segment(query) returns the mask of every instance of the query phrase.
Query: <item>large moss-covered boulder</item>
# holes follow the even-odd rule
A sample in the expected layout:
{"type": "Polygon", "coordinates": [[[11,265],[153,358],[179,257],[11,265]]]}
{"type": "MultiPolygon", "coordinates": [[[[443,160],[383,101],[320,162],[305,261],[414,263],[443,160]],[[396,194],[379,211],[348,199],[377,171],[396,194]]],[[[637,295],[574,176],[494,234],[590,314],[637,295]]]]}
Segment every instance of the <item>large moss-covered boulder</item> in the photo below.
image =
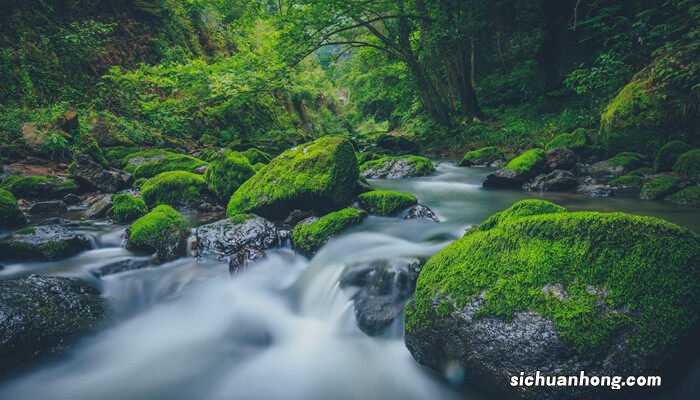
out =
{"type": "Polygon", "coordinates": [[[210,164],[205,173],[204,178],[208,187],[211,192],[224,202],[229,200],[232,194],[246,181],[255,174],[252,166],[247,157],[240,153],[229,150],[224,150],[211,157],[210,164]]]}
{"type": "Polygon", "coordinates": [[[283,152],[238,188],[231,197],[227,209],[227,215],[232,216],[251,212],[270,217],[283,217],[294,209],[307,210],[335,210],[348,204],[352,197],[356,187],[358,176],[358,166],[351,143],[342,137],[328,136],[283,152]]]}
{"type": "Polygon", "coordinates": [[[390,156],[368,161],[361,165],[360,170],[362,174],[365,178],[386,179],[398,179],[425,176],[435,172],[435,168],[432,162],[428,158],[411,155],[405,155],[403,156],[390,156]]]}
{"type": "Polygon", "coordinates": [[[92,247],[90,239],[86,235],[79,232],[81,227],[79,223],[58,219],[50,219],[34,226],[20,229],[7,236],[0,239],[0,260],[23,261],[57,261],[73,256],[92,247]]]}
{"type": "Polygon", "coordinates": [[[494,188],[519,188],[528,180],[536,176],[543,171],[547,163],[547,158],[545,152],[541,149],[531,149],[510,161],[505,167],[487,176],[483,183],[483,187],[494,188]]]}
{"type": "Polygon", "coordinates": [[[685,188],[671,196],[669,199],[674,202],[679,204],[694,205],[700,205],[700,185],[694,185],[685,188]]]}
{"type": "Polygon", "coordinates": [[[491,146],[469,151],[465,153],[458,165],[460,166],[475,167],[488,167],[492,166],[496,163],[502,162],[506,159],[504,153],[496,147],[491,146]]]}
{"type": "Polygon", "coordinates": [[[148,208],[143,199],[127,194],[116,194],[113,199],[113,220],[118,223],[127,223],[137,219],[148,213],[148,208]]]}
{"type": "Polygon", "coordinates": [[[386,216],[392,216],[397,214],[401,211],[417,204],[417,198],[411,194],[397,191],[385,190],[374,190],[362,194],[358,196],[358,200],[362,208],[366,210],[371,214],[386,216]]]}
{"type": "Polygon", "coordinates": [[[676,176],[659,176],[647,182],[642,186],[640,194],[640,199],[647,200],[655,200],[660,199],[679,190],[682,180],[676,176]]]}
{"type": "Polygon", "coordinates": [[[20,210],[16,199],[11,192],[4,189],[0,189],[0,229],[15,228],[25,224],[26,220],[23,214],[20,210]]]}
{"type": "Polygon", "coordinates": [[[185,255],[189,230],[188,224],[182,215],[171,207],[167,205],[159,205],[146,215],[136,220],[133,224],[129,226],[126,232],[126,248],[134,250],[155,253],[161,261],[168,261],[185,255]]]}
{"type": "Polygon", "coordinates": [[[102,324],[108,307],[96,288],[82,281],[66,278],[33,275],[23,278],[0,281],[0,359],[0,377],[15,374],[21,369],[41,359],[58,357],[73,347],[77,339],[97,331],[102,324]]]}
{"type": "Polygon", "coordinates": [[[202,203],[208,194],[207,186],[204,178],[200,175],[182,171],[171,171],[162,173],[146,181],[141,188],[141,193],[144,201],[149,205],[166,204],[174,206],[185,205],[196,205],[202,203]]]}
{"type": "Polygon", "coordinates": [[[9,176],[2,181],[1,187],[9,191],[17,198],[24,198],[38,200],[59,199],[66,195],[77,191],[77,185],[71,179],[60,179],[51,177],[35,176],[9,176]]]}
{"type": "Polygon", "coordinates": [[[655,166],[658,172],[665,172],[672,171],[674,165],[679,157],[688,151],[693,149],[693,147],[682,141],[676,140],[668,143],[661,148],[657,154],[655,161],[655,166]]]}
{"type": "Polygon", "coordinates": [[[301,223],[295,226],[293,233],[293,245],[295,250],[303,255],[310,256],[314,254],[329,240],[346,229],[361,222],[367,214],[363,211],[352,208],[347,208],[342,210],[328,214],[315,221],[308,223],[301,223]]]}
{"type": "Polygon", "coordinates": [[[173,154],[157,158],[143,163],[131,169],[126,169],[133,171],[134,178],[149,178],[164,172],[175,171],[179,171],[194,172],[199,168],[207,165],[207,163],[191,156],[179,154],[173,154]]]}
{"type": "Polygon", "coordinates": [[[674,172],[676,172],[680,175],[696,181],[700,180],[700,149],[693,149],[682,154],[676,161],[673,168],[674,172]]]}
{"type": "Polygon", "coordinates": [[[545,149],[546,151],[563,148],[574,150],[581,149],[586,146],[586,134],[585,129],[579,128],[568,134],[561,134],[554,137],[551,141],[546,144],[545,149]]]}
{"type": "Polygon", "coordinates": [[[512,397],[531,399],[575,398],[597,398],[611,395],[609,388],[581,387],[512,387],[510,381],[511,376],[539,371],[544,375],[568,375],[584,370],[588,376],[619,375],[654,375],[680,351],[679,344],[696,330],[700,319],[700,237],[692,231],[656,218],[635,216],[621,213],[565,212],[559,206],[531,199],[527,204],[519,203],[468,233],[430,258],[420,273],[414,299],[407,305],[405,317],[407,347],[419,362],[441,372],[449,365],[465,369],[468,383],[499,398],[512,397]]]}
{"type": "Polygon", "coordinates": [[[260,163],[264,164],[268,164],[271,160],[272,157],[267,153],[260,150],[256,148],[249,148],[242,153],[249,161],[250,164],[253,165],[260,163]]]}

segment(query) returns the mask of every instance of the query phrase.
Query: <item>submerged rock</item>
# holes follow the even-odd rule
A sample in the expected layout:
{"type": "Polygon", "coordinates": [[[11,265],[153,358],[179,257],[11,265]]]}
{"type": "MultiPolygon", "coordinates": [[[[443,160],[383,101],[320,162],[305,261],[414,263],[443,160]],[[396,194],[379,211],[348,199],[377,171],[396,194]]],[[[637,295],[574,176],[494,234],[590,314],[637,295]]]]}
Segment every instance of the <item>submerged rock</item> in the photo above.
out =
{"type": "Polygon", "coordinates": [[[70,257],[91,248],[91,243],[86,235],[70,231],[62,221],[55,219],[45,221],[35,226],[21,229],[5,237],[0,240],[0,258],[7,260],[28,261],[55,261],[70,257]]]}
{"type": "Polygon", "coordinates": [[[58,356],[70,349],[76,340],[85,335],[96,332],[102,322],[106,312],[106,304],[97,289],[81,281],[65,278],[33,275],[25,278],[0,281],[0,355],[0,376],[6,376],[42,358],[58,356]]]}
{"type": "Polygon", "coordinates": [[[152,265],[152,260],[149,258],[129,258],[113,262],[96,269],[90,271],[96,278],[128,271],[146,268],[152,265]]]}
{"type": "Polygon", "coordinates": [[[435,213],[431,209],[426,206],[418,204],[409,209],[404,218],[406,220],[412,220],[416,219],[423,220],[431,222],[439,222],[439,219],[435,213]]]}
{"type": "Polygon", "coordinates": [[[195,230],[195,240],[192,246],[193,253],[199,258],[209,256],[235,264],[235,269],[243,266],[249,261],[256,259],[256,249],[261,252],[275,245],[279,242],[278,232],[275,226],[268,220],[259,216],[248,214],[225,219],[209,224],[201,226],[195,230]]]}
{"type": "Polygon", "coordinates": [[[585,371],[587,376],[622,375],[657,375],[660,368],[673,362],[675,356],[685,350],[678,346],[696,330],[700,319],[700,237],[689,230],[656,218],[634,216],[620,213],[568,212],[550,202],[531,200],[495,215],[432,257],[421,270],[413,300],[406,307],[406,346],[419,362],[439,372],[449,364],[455,364],[467,371],[467,383],[498,398],[546,399],[607,397],[613,394],[608,387],[510,387],[510,377],[538,371],[546,375],[567,375],[574,371],[585,371]]]}
{"type": "Polygon", "coordinates": [[[436,171],[432,162],[428,159],[420,156],[407,155],[405,156],[395,156],[385,157],[366,162],[360,168],[362,174],[365,178],[384,179],[399,179],[423,176],[429,175],[436,171]]]}

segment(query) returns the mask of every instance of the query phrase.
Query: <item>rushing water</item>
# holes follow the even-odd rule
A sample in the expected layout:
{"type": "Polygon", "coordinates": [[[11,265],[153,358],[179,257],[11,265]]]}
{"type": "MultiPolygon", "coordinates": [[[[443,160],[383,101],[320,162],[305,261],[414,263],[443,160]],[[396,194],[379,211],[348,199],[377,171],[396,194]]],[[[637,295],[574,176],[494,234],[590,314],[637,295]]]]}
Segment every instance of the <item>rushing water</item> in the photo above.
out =
{"type": "Polygon", "coordinates": [[[185,258],[165,265],[96,278],[90,271],[120,259],[136,256],[119,246],[124,227],[100,224],[87,230],[95,239],[95,249],[61,262],[6,265],[0,279],[34,273],[79,277],[90,280],[100,287],[112,310],[110,321],[102,332],[82,342],[75,351],[55,363],[44,365],[0,387],[0,399],[383,399],[480,399],[468,389],[455,393],[443,379],[418,366],[404,346],[400,319],[381,337],[369,337],[357,328],[350,298],[352,293],[340,288],[337,280],[348,263],[379,258],[388,259],[404,256],[429,256],[463,233],[465,228],[525,197],[543,197],[575,210],[623,211],[657,216],[700,230],[700,218],[696,209],[629,199],[594,199],[576,195],[523,193],[515,191],[485,191],[479,186],[488,170],[461,168],[441,163],[435,176],[416,179],[372,182],[376,188],[401,190],[415,194],[421,203],[431,207],[441,219],[441,224],[373,217],[329,243],[310,261],[284,248],[271,251],[267,259],[230,280],[226,263],[185,258]]]}

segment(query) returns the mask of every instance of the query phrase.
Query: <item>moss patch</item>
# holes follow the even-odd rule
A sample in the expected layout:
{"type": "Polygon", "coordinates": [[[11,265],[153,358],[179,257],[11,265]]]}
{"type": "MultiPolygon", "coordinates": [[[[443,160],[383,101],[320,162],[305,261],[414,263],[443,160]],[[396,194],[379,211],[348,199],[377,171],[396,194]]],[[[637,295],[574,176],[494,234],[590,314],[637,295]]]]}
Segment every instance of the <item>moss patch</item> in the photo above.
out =
{"type": "Polygon", "coordinates": [[[645,183],[642,187],[640,194],[640,199],[649,200],[653,200],[660,199],[678,190],[678,186],[681,182],[681,178],[674,176],[662,176],[653,179],[645,183]]]}
{"type": "Polygon", "coordinates": [[[661,148],[657,154],[655,161],[655,166],[658,172],[663,172],[671,171],[678,158],[679,157],[686,152],[693,149],[693,147],[681,141],[677,140],[668,143],[661,148]]]}
{"type": "Polygon", "coordinates": [[[679,157],[674,165],[673,170],[679,174],[694,180],[700,179],[700,149],[693,149],[683,154],[679,157]]]}
{"type": "Polygon", "coordinates": [[[15,196],[21,198],[48,199],[54,199],[76,191],[78,186],[70,179],[59,180],[59,179],[40,176],[9,176],[2,181],[1,187],[11,192],[15,196]]]}
{"type": "Polygon", "coordinates": [[[175,155],[175,153],[166,150],[160,149],[148,149],[146,150],[136,151],[127,153],[121,160],[123,165],[128,165],[131,160],[137,158],[145,158],[162,157],[171,155],[175,155]]]}
{"type": "Polygon", "coordinates": [[[135,221],[129,228],[129,232],[128,243],[130,248],[138,250],[151,251],[156,250],[162,247],[164,238],[170,238],[174,236],[187,236],[189,230],[188,225],[183,216],[171,207],[166,205],[158,205],[151,212],[135,221]]]}
{"type": "Polygon", "coordinates": [[[492,215],[478,226],[478,230],[487,230],[492,228],[503,222],[523,217],[553,213],[561,213],[566,212],[566,209],[553,203],[546,201],[534,199],[525,200],[519,201],[509,208],[501,212],[492,215]]]}
{"type": "Polygon", "coordinates": [[[638,168],[648,164],[646,160],[646,156],[642,154],[638,153],[630,152],[623,152],[617,154],[609,160],[610,164],[616,167],[623,167],[626,169],[630,170],[638,168]]]}
{"type": "Polygon", "coordinates": [[[117,194],[113,199],[113,220],[118,223],[124,223],[133,221],[148,213],[148,208],[143,200],[134,196],[127,194],[117,194]]]}
{"type": "Polygon", "coordinates": [[[4,189],[0,189],[0,228],[11,228],[24,225],[26,221],[24,216],[20,210],[16,199],[12,193],[4,189]]]}
{"type": "Polygon", "coordinates": [[[608,182],[608,184],[616,186],[624,186],[637,187],[641,186],[642,180],[641,176],[628,174],[616,178],[608,182]]]}
{"type": "Polygon", "coordinates": [[[302,225],[300,224],[295,227],[293,233],[293,237],[294,249],[300,253],[309,256],[316,252],[331,238],[351,226],[360,223],[367,214],[363,211],[351,208],[346,208],[329,214],[312,223],[302,225]]]}
{"type": "Polygon", "coordinates": [[[164,172],[179,171],[193,172],[198,168],[207,165],[207,163],[203,161],[187,155],[181,155],[171,155],[144,163],[138,166],[133,169],[133,174],[135,178],[149,178],[164,172]]]}
{"type": "Polygon", "coordinates": [[[396,215],[402,210],[417,204],[417,198],[411,194],[396,191],[384,190],[376,190],[364,193],[358,196],[359,201],[361,206],[371,214],[386,216],[396,215]]]}
{"type": "Polygon", "coordinates": [[[145,182],[140,190],[144,201],[149,205],[165,204],[174,205],[194,204],[200,202],[207,192],[206,182],[202,176],[188,172],[182,171],[172,171],[159,174],[145,182]]]}
{"type": "Polygon", "coordinates": [[[504,153],[496,147],[492,146],[490,147],[486,147],[470,151],[465,153],[463,157],[459,163],[459,166],[469,166],[477,164],[489,164],[493,162],[498,160],[505,159],[504,153]]]}
{"type": "Polygon", "coordinates": [[[233,193],[227,208],[228,216],[250,212],[274,217],[285,215],[294,208],[303,209],[333,210],[346,205],[352,197],[358,176],[358,166],[351,143],[342,137],[327,136],[310,143],[285,151],[243,184],[233,193]]]}
{"type": "Polygon", "coordinates": [[[666,346],[680,339],[699,321],[700,293],[700,238],[692,231],[656,218],[635,216],[619,213],[573,212],[557,212],[505,220],[486,230],[477,230],[453,243],[429,259],[419,275],[414,301],[406,307],[406,330],[436,323],[428,318],[441,318],[477,300],[477,296],[484,295],[483,305],[475,317],[492,316],[508,320],[517,312],[529,310],[537,312],[553,321],[559,336],[583,353],[603,345],[615,338],[622,328],[628,328],[630,344],[634,350],[659,354],[666,346]],[[542,289],[551,284],[561,284],[569,296],[562,300],[542,289]],[[433,304],[444,302],[440,315],[429,317],[433,304]]]}
{"type": "Polygon", "coordinates": [[[504,168],[518,173],[522,173],[530,171],[545,162],[546,162],[546,155],[542,149],[532,149],[525,152],[519,156],[510,161],[504,168]]]}
{"type": "Polygon", "coordinates": [[[223,201],[228,201],[233,193],[246,181],[255,174],[255,173],[248,159],[243,154],[229,150],[224,150],[211,158],[211,163],[205,173],[204,178],[210,191],[223,201]]]}
{"type": "Polygon", "coordinates": [[[256,148],[249,148],[242,153],[248,160],[251,165],[254,165],[258,163],[267,164],[271,161],[271,156],[267,153],[260,150],[256,148]]]}
{"type": "Polygon", "coordinates": [[[568,134],[561,134],[555,137],[549,142],[546,144],[545,149],[547,151],[560,148],[565,148],[574,150],[584,148],[586,145],[586,134],[585,129],[579,128],[568,134]]]}
{"type": "Polygon", "coordinates": [[[389,156],[365,162],[360,167],[360,171],[364,172],[368,170],[374,170],[381,169],[386,163],[395,161],[396,160],[410,160],[410,163],[414,166],[415,172],[411,175],[415,177],[429,175],[436,171],[432,162],[428,159],[424,157],[412,155],[405,155],[403,156],[389,156]]]}
{"type": "Polygon", "coordinates": [[[685,188],[671,196],[670,200],[676,203],[682,204],[693,205],[700,205],[700,185],[694,185],[685,188]]]}

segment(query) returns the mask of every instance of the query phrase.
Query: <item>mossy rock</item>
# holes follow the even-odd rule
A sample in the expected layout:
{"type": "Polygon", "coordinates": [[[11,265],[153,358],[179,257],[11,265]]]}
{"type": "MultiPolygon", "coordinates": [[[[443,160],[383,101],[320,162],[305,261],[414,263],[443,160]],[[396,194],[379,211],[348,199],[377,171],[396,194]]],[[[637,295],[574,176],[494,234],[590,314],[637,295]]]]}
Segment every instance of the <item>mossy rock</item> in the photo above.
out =
{"type": "Polygon", "coordinates": [[[682,141],[677,140],[668,143],[661,148],[657,154],[655,161],[655,166],[658,172],[665,172],[672,171],[675,163],[680,156],[688,151],[693,149],[693,147],[682,141]]]}
{"type": "Polygon", "coordinates": [[[499,160],[505,160],[505,156],[503,152],[496,147],[490,146],[492,147],[486,147],[466,152],[458,165],[461,166],[488,166],[499,160]]]}
{"type": "Polygon", "coordinates": [[[608,182],[609,185],[617,186],[634,187],[640,187],[642,184],[642,179],[639,175],[626,174],[628,175],[623,175],[614,179],[613,179],[608,182]]]}
{"type": "Polygon", "coordinates": [[[487,230],[492,228],[501,223],[518,218],[536,215],[567,212],[565,208],[550,202],[534,199],[527,199],[516,203],[508,209],[492,215],[484,221],[478,226],[478,230],[487,230]]]}
{"type": "Polygon", "coordinates": [[[113,220],[118,223],[124,223],[133,221],[148,213],[148,208],[142,199],[128,194],[116,194],[113,199],[113,220]]]}
{"type": "Polygon", "coordinates": [[[168,150],[158,149],[147,149],[145,150],[135,151],[126,153],[122,159],[121,164],[126,167],[125,170],[133,173],[134,168],[144,162],[152,161],[156,159],[161,158],[172,155],[176,154],[168,150]]]}
{"type": "Polygon", "coordinates": [[[209,189],[212,193],[224,202],[230,199],[231,195],[246,181],[255,174],[255,172],[248,159],[241,153],[229,150],[223,150],[211,159],[210,164],[205,173],[204,178],[209,189]]]}
{"type": "Polygon", "coordinates": [[[12,193],[4,189],[0,189],[0,229],[11,228],[22,226],[27,222],[23,214],[20,210],[16,199],[12,193]]]}
{"type": "Polygon", "coordinates": [[[308,210],[334,210],[347,205],[353,196],[358,176],[358,166],[351,143],[342,137],[327,136],[310,143],[295,147],[282,153],[238,188],[231,197],[226,211],[229,216],[245,213],[251,213],[272,217],[280,217],[295,209],[308,210]]]}
{"type": "Polygon", "coordinates": [[[694,185],[685,188],[678,192],[672,195],[669,199],[674,202],[679,204],[694,205],[700,205],[700,185],[694,185]]]}
{"type": "Polygon", "coordinates": [[[363,177],[370,178],[398,179],[424,176],[429,175],[435,172],[435,168],[432,162],[428,158],[412,155],[405,155],[403,156],[392,156],[384,157],[366,162],[359,167],[363,177]]]}
{"type": "Polygon", "coordinates": [[[204,178],[200,175],[182,171],[172,171],[159,174],[145,182],[141,188],[142,197],[146,204],[152,206],[160,204],[177,205],[194,205],[202,203],[202,201],[208,194],[207,186],[204,178]]]}
{"type": "Polygon", "coordinates": [[[19,198],[40,199],[53,199],[60,198],[68,194],[76,192],[78,188],[74,181],[67,179],[61,179],[39,176],[9,176],[2,181],[1,187],[11,192],[14,196],[19,198]]]}
{"type": "Polygon", "coordinates": [[[521,188],[525,182],[542,172],[547,162],[547,158],[545,152],[541,149],[537,148],[526,151],[512,160],[501,169],[488,175],[483,183],[483,187],[494,188],[521,188]]]}
{"type": "Polygon", "coordinates": [[[700,179],[700,149],[693,149],[683,154],[679,157],[674,165],[673,170],[680,175],[696,181],[700,179]]]}
{"type": "Polygon", "coordinates": [[[149,180],[146,178],[140,178],[135,180],[132,186],[135,188],[140,190],[145,182],[149,180]]]}
{"type": "Polygon", "coordinates": [[[317,252],[330,239],[346,229],[361,222],[366,217],[366,212],[352,208],[347,208],[342,210],[330,213],[313,222],[306,224],[299,224],[294,228],[293,235],[293,244],[296,251],[306,256],[310,256],[317,252]]]}
{"type": "Polygon", "coordinates": [[[545,149],[547,151],[560,148],[565,148],[573,150],[582,149],[587,145],[585,128],[578,128],[569,134],[561,134],[555,137],[549,142],[546,144],[545,149]]]}
{"type": "Polygon", "coordinates": [[[358,165],[361,165],[369,161],[375,160],[381,157],[381,156],[374,152],[368,151],[364,152],[358,152],[357,151],[356,156],[358,163],[358,165]]]}
{"type": "Polygon", "coordinates": [[[160,205],[144,216],[135,221],[126,231],[127,242],[127,248],[139,251],[155,252],[162,261],[171,260],[180,256],[185,256],[186,242],[189,235],[189,229],[188,224],[182,215],[171,207],[166,205],[160,205]]]}
{"type": "Polygon", "coordinates": [[[133,169],[133,174],[135,178],[150,178],[164,172],[179,171],[193,172],[199,168],[208,164],[203,161],[187,155],[176,154],[174,155],[170,155],[151,161],[146,162],[138,166],[133,169]]]}
{"type": "Polygon", "coordinates": [[[366,210],[371,214],[386,216],[392,216],[398,214],[400,211],[417,204],[417,198],[411,194],[396,191],[384,190],[376,190],[364,193],[358,196],[361,207],[366,210]]]}
{"type": "Polygon", "coordinates": [[[527,173],[532,171],[542,164],[546,162],[546,155],[542,149],[532,149],[523,153],[506,164],[504,168],[505,170],[509,170],[518,173],[527,173]]]}
{"type": "Polygon", "coordinates": [[[271,161],[272,157],[267,153],[260,150],[256,148],[249,148],[242,153],[248,159],[250,164],[253,165],[260,163],[267,164],[271,161]]]}
{"type": "Polygon", "coordinates": [[[632,170],[626,173],[628,174],[625,175],[630,175],[637,176],[641,177],[654,174],[655,173],[655,169],[650,167],[643,167],[641,168],[637,168],[632,170]]]}
{"type": "Polygon", "coordinates": [[[111,163],[115,164],[120,167],[124,167],[124,159],[128,156],[132,154],[143,150],[137,147],[116,146],[114,147],[104,148],[103,151],[105,158],[111,163]]]}
{"type": "Polygon", "coordinates": [[[655,200],[660,199],[679,190],[679,185],[682,181],[678,176],[659,176],[645,183],[642,187],[640,194],[640,199],[647,200],[655,200]]]}
{"type": "Polygon", "coordinates": [[[645,155],[639,153],[629,152],[623,152],[617,154],[613,157],[608,160],[611,165],[615,167],[622,167],[626,170],[633,170],[649,164],[645,155]]]}
{"type": "MultiPolygon", "coordinates": [[[[687,229],[659,219],[618,213],[576,212],[555,212],[501,220],[489,229],[473,231],[432,256],[421,270],[414,297],[405,310],[406,345],[417,360],[440,372],[447,361],[456,362],[481,382],[471,382],[488,389],[508,387],[503,382],[525,370],[584,370],[591,375],[642,375],[657,369],[679,350],[677,346],[693,332],[700,320],[700,236],[687,229]]],[[[521,397],[526,398],[555,398],[539,391],[521,397]]],[[[561,210],[553,205],[539,207],[561,210]]]]}

